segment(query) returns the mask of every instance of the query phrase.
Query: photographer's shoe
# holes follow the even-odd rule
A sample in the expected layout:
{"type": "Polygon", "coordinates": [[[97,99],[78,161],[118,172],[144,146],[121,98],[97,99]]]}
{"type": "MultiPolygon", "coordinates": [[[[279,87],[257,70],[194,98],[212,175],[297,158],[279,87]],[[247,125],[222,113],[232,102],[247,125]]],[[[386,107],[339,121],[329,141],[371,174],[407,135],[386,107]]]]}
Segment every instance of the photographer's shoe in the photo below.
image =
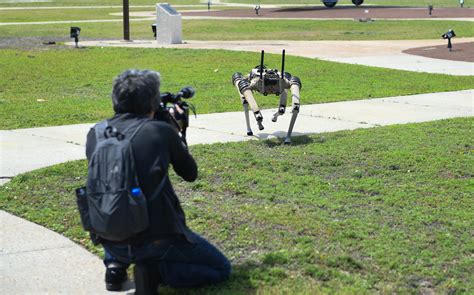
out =
{"type": "Polygon", "coordinates": [[[126,267],[114,265],[115,264],[111,264],[107,266],[105,277],[106,289],[109,291],[119,291],[122,289],[122,285],[127,279],[127,274],[126,267]]]}

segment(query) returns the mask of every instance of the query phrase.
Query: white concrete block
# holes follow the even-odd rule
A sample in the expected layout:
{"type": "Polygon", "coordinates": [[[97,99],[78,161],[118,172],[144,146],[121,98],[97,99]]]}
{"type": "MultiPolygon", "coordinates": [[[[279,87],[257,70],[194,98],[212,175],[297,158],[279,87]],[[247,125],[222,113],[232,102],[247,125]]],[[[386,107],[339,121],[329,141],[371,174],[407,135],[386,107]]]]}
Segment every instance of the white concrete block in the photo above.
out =
{"type": "Polygon", "coordinates": [[[182,44],[182,18],[180,14],[167,3],[160,3],[156,5],[156,27],[157,35],[156,39],[158,43],[163,44],[182,44]]]}

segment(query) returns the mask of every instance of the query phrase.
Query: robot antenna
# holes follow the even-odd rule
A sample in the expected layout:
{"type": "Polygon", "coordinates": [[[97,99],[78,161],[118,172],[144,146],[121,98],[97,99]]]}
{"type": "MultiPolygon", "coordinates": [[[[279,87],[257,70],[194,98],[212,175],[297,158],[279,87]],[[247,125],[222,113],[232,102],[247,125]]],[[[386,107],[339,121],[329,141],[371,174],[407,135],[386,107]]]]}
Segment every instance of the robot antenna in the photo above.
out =
{"type": "Polygon", "coordinates": [[[264,50],[261,51],[261,56],[260,71],[260,79],[263,79],[263,74],[264,58],[264,50]]]}
{"type": "Polygon", "coordinates": [[[285,61],[285,49],[283,49],[282,54],[282,66],[281,75],[281,79],[285,78],[284,77],[284,73],[285,61]]]}

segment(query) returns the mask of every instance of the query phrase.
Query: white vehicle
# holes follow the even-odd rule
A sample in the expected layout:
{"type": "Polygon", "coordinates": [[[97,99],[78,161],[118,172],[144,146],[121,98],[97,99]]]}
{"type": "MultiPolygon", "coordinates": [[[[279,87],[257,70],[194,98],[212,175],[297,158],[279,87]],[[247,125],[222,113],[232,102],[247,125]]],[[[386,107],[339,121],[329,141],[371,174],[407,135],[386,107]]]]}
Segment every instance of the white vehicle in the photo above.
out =
{"type": "MultiPolygon", "coordinates": [[[[337,4],[338,0],[321,0],[321,1],[326,7],[331,8],[335,6],[337,4]]],[[[357,6],[363,4],[364,0],[352,0],[352,3],[357,6]]]]}

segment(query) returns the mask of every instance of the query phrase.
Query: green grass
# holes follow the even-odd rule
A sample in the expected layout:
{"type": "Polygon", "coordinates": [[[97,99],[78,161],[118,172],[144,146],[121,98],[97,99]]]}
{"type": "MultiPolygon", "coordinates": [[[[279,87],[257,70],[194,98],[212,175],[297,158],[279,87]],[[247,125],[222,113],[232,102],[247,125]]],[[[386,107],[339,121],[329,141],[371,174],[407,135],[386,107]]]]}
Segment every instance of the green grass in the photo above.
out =
{"type": "MultiPolygon", "coordinates": [[[[365,0],[363,5],[368,6],[373,5],[396,6],[424,6],[433,5],[436,7],[459,7],[459,0],[365,0]]],[[[290,1],[284,0],[224,0],[220,2],[232,3],[265,4],[314,4],[319,5],[322,3],[318,0],[294,0],[290,1]]],[[[339,0],[337,5],[353,5],[351,0],[339,0]]],[[[469,7],[469,5],[472,5],[472,0],[465,0],[464,7],[469,7]]]]}
{"type": "Polygon", "coordinates": [[[468,37],[474,36],[474,27],[471,22],[445,21],[440,22],[434,21],[376,21],[372,23],[368,23],[349,21],[340,21],[282,20],[253,21],[247,20],[236,21],[232,20],[223,21],[215,20],[203,20],[199,21],[183,22],[183,37],[190,40],[307,40],[404,40],[427,39],[438,39],[441,32],[451,28],[456,28],[461,33],[457,36],[468,37]]]}
{"type": "MultiPolygon", "coordinates": [[[[245,20],[183,20],[183,40],[335,40],[405,40],[428,39],[439,39],[441,33],[453,27],[459,37],[474,37],[474,29],[471,22],[459,21],[392,21],[382,20],[369,23],[339,20],[269,20],[265,21],[245,20]]],[[[116,19],[116,22],[100,23],[85,23],[29,25],[16,25],[0,26],[0,43],[2,38],[37,37],[49,38],[53,40],[68,37],[70,26],[78,26],[82,27],[81,39],[121,39],[123,35],[123,26],[119,16],[104,16],[103,19],[116,19]]],[[[136,40],[153,39],[151,31],[151,20],[131,21],[131,38],[136,40]]],[[[29,15],[21,14],[11,15],[11,21],[21,18],[25,21],[39,21],[47,19],[42,17],[33,20],[29,15]]],[[[84,16],[84,19],[95,19],[96,15],[84,16]]],[[[87,14],[87,10],[77,16],[87,14]]],[[[56,18],[63,18],[57,14],[56,18]]]]}
{"type": "MultiPolygon", "coordinates": [[[[230,281],[215,287],[198,290],[195,294],[364,294],[368,293],[395,294],[472,294],[474,290],[474,240],[473,236],[474,220],[474,141],[472,136],[473,118],[462,118],[434,122],[330,133],[295,138],[294,146],[284,146],[277,140],[194,146],[190,148],[199,165],[199,180],[187,185],[172,177],[186,212],[189,226],[217,244],[232,261],[235,270],[230,281]]],[[[92,246],[80,226],[72,190],[85,183],[86,161],[76,161],[39,170],[16,177],[0,189],[0,208],[54,230],[85,246],[96,254],[101,252],[92,246]]],[[[165,294],[174,293],[171,289],[163,289],[165,294]]]]}
{"type": "MultiPolygon", "coordinates": [[[[389,5],[412,6],[425,6],[432,4],[436,7],[459,7],[459,0],[365,0],[364,5],[389,5]]],[[[9,3],[0,3],[0,6],[72,6],[95,5],[121,5],[121,1],[111,0],[56,0],[49,2],[7,4],[9,3]]],[[[261,4],[312,4],[319,5],[322,3],[318,0],[293,0],[289,1],[285,0],[223,0],[220,2],[234,3],[261,4]]],[[[203,2],[207,3],[207,1],[193,0],[170,0],[166,2],[177,5],[190,4],[203,4],[203,2]]],[[[135,0],[130,1],[130,5],[155,5],[157,0],[135,0]]],[[[351,0],[340,0],[337,5],[352,5],[351,0]]],[[[472,4],[471,0],[465,0],[465,8],[472,4]]]]}
{"type": "MultiPolygon", "coordinates": [[[[123,19],[121,15],[111,15],[111,13],[122,13],[122,8],[110,8],[106,6],[102,8],[92,8],[94,9],[86,8],[64,9],[41,9],[19,10],[0,10],[0,17],[1,23],[12,22],[33,22],[56,21],[81,20],[123,19]]],[[[155,13],[155,9],[153,5],[148,7],[131,7],[129,12],[146,12],[155,13]]],[[[199,9],[205,9],[208,7],[203,5],[201,8],[193,6],[181,7],[177,8],[178,11],[194,10],[199,9]]],[[[232,9],[232,7],[220,6],[214,6],[213,9],[232,9]]],[[[131,14],[131,19],[137,19],[142,18],[139,16],[135,16],[131,14]]]]}
{"type": "MultiPolygon", "coordinates": [[[[242,110],[240,99],[235,88],[230,81],[232,74],[238,71],[246,73],[260,61],[259,53],[248,53],[217,50],[138,49],[103,48],[74,49],[73,48],[45,50],[19,50],[5,49],[0,51],[0,112],[1,118],[0,129],[9,129],[93,122],[112,115],[110,92],[113,78],[127,68],[152,69],[160,71],[163,79],[162,90],[176,92],[183,86],[192,85],[197,91],[196,97],[191,100],[196,106],[198,113],[209,113],[242,110]]],[[[474,85],[474,76],[460,77],[435,74],[427,74],[343,64],[298,57],[288,56],[285,70],[301,78],[303,85],[301,95],[303,104],[330,102],[402,95],[469,89],[474,85]]],[[[257,100],[262,108],[276,107],[279,101],[276,96],[258,96],[257,100]]],[[[266,65],[280,67],[280,56],[268,54],[266,58],[266,65]]]]}
{"type": "MultiPolygon", "coordinates": [[[[413,6],[422,7],[432,5],[436,8],[437,7],[459,7],[459,0],[365,0],[363,6],[377,5],[390,6],[413,6]]],[[[318,0],[294,0],[290,1],[282,0],[224,0],[221,2],[236,3],[245,3],[252,4],[256,3],[265,4],[314,4],[318,5],[323,4],[318,0]]],[[[353,4],[351,0],[339,0],[337,6],[348,5],[352,6],[353,4]]],[[[472,7],[472,0],[465,0],[464,7],[472,7]]]]}
{"type": "MultiPolygon", "coordinates": [[[[24,7],[33,6],[37,7],[46,6],[96,6],[107,5],[122,6],[123,1],[111,0],[55,0],[48,2],[42,2],[20,3],[0,3],[0,7],[24,7]]],[[[190,5],[203,4],[200,0],[169,0],[165,2],[175,5],[183,5],[192,4],[190,5]]],[[[128,2],[130,6],[144,5],[148,5],[153,6],[160,2],[154,0],[133,0],[128,2]]]]}
{"type": "MultiPolygon", "coordinates": [[[[110,13],[122,13],[122,9],[118,8],[109,8],[107,9],[74,9],[70,10],[64,9],[54,9],[32,10],[0,10],[0,18],[1,22],[33,22],[52,21],[75,20],[91,20],[114,19],[122,19],[122,16],[112,15],[110,13]]],[[[130,11],[144,11],[146,10],[153,11],[152,9],[136,8],[131,8],[130,11]]],[[[132,17],[133,18],[139,18],[137,17],[132,17]]]]}

